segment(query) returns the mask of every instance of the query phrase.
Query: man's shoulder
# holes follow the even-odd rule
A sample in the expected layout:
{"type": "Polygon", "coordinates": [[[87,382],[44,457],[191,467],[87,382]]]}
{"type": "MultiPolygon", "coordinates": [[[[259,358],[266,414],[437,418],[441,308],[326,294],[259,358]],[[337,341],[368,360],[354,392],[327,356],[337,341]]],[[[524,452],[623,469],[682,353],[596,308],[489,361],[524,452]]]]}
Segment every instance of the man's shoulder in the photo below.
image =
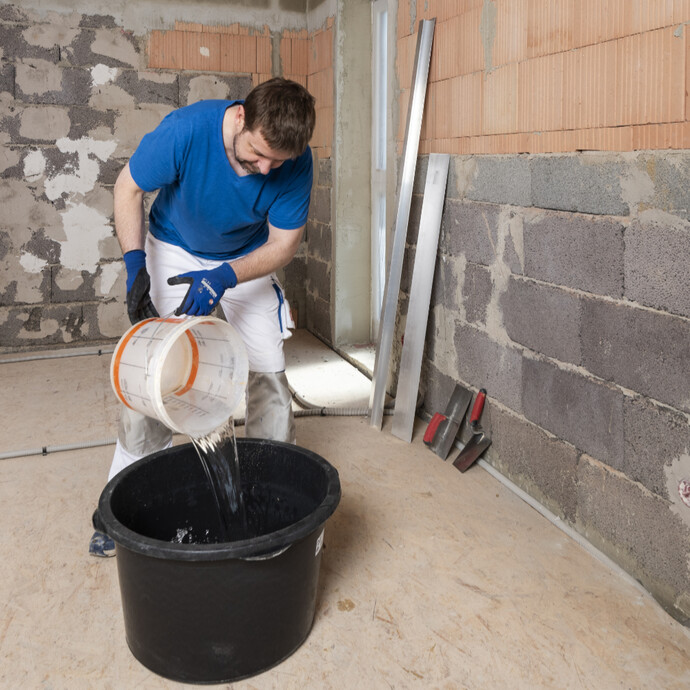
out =
{"type": "Polygon", "coordinates": [[[224,111],[229,107],[243,103],[243,100],[213,99],[204,99],[180,108],[174,111],[178,117],[193,117],[211,113],[215,114],[220,111],[224,111]]]}

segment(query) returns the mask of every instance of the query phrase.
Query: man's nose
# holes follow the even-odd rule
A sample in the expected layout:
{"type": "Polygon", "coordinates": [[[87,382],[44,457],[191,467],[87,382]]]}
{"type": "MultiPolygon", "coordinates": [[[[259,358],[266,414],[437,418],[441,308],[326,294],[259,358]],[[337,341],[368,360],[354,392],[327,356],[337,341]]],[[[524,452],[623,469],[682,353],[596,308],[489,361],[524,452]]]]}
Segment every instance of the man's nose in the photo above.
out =
{"type": "Polygon", "coordinates": [[[257,164],[261,173],[265,175],[269,173],[272,168],[272,163],[270,160],[263,158],[259,158],[257,164]]]}

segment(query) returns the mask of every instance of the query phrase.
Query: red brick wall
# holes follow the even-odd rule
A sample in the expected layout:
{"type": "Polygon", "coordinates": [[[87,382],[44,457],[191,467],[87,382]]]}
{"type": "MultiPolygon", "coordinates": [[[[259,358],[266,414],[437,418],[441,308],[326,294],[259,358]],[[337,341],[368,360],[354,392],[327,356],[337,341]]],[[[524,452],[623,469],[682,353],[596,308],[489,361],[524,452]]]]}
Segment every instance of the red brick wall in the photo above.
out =
{"type": "Polygon", "coordinates": [[[619,150],[690,148],[690,0],[428,0],[423,3],[400,0],[398,7],[398,54],[396,66],[401,90],[399,142],[403,140],[416,44],[417,24],[420,19],[437,18],[420,152],[476,153],[567,152],[582,150],[619,150]]]}
{"type": "MultiPolygon", "coordinates": [[[[216,26],[176,22],[175,29],[170,31],[152,31],[149,36],[148,53],[148,68],[197,71],[222,72],[251,75],[254,85],[273,77],[272,40],[267,26],[261,32],[240,25],[216,26]]],[[[332,17],[322,29],[314,31],[284,31],[280,39],[280,59],[282,75],[304,85],[316,98],[317,122],[311,145],[320,158],[330,158],[333,126],[333,23],[332,17]]]]}

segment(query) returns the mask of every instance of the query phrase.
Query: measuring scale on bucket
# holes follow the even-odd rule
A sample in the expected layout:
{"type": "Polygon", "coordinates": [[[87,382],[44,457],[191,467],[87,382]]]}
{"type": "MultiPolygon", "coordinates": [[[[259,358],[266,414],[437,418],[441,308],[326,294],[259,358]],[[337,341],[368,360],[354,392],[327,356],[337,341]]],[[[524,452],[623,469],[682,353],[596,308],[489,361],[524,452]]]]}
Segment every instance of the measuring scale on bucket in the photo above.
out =
{"type": "Polygon", "coordinates": [[[168,317],[148,319],[135,324],[123,335],[115,349],[111,363],[111,383],[117,397],[130,408],[157,419],[173,431],[197,438],[206,436],[228,422],[244,395],[248,374],[248,361],[245,347],[237,331],[228,323],[214,317],[168,317]]]}

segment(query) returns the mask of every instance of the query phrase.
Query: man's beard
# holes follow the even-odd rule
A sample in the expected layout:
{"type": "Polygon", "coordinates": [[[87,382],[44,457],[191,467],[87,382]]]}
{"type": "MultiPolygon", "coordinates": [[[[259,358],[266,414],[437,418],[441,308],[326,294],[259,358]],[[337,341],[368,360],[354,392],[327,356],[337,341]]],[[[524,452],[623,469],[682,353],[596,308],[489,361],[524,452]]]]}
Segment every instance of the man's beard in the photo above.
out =
{"type": "Polygon", "coordinates": [[[240,158],[237,153],[237,140],[241,133],[234,135],[233,142],[233,154],[236,160],[243,169],[250,174],[257,174],[261,172],[259,168],[245,160],[240,158]]]}

